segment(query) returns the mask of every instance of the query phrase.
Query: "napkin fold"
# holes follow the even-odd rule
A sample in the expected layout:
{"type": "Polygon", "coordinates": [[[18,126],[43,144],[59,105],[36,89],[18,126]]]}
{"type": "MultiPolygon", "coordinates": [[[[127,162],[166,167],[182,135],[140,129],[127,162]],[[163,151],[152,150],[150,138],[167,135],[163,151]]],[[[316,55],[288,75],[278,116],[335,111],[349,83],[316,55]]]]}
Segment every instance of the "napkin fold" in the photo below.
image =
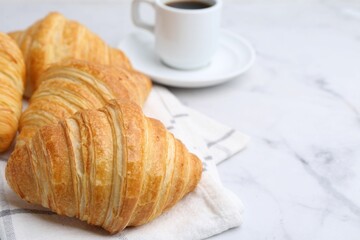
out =
{"type": "Polygon", "coordinates": [[[175,96],[165,88],[160,86],[154,86],[144,107],[144,111],[147,116],[156,118],[163,122],[166,127],[170,131],[187,146],[190,151],[198,155],[202,161],[204,170],[201,181],[195,191],[189,194],[171,209],[150,223],[137,227],[127,228],[119,234],[109,235],[103,230],[89,225],[76,219],[57,215],[42,207],[31,205],[22,200],[14,194],[7,184],[5,178],[5,165],[10,152],[0,155],[0,239],[6,240],[25,239],[119,239],[125,240],[164,239],[203,239],[240,225],[242,221],[243,206],[238,197],[222,186],[215,166],[222,161],[229,158],[244,148],[248,141],[248,137],[237,131],[221,124],[181,104],[175,96]]]}

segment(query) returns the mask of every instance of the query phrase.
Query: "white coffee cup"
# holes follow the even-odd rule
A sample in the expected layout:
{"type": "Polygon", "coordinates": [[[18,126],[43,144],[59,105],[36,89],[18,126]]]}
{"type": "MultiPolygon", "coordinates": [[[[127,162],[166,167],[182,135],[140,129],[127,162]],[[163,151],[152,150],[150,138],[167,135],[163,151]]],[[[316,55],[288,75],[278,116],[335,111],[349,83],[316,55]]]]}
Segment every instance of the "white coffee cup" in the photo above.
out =
{"type": "Polygon", "coordinates": [[[191,1],[191,0],[134,0],[132,3],[132,18],[135,25],[149,31],[155,35],[155,51],[162,61],[167,65],[174,68],[186,70],[201,68],[209,64],[217,49],[219,44],[220,24],[222,4],[222,0],[192,0],[194,2],[200,2],[208,4],[208,7],[197,9],[187,9],[177,8],[167,5],[169,3],[191,1]],[[142,20],[140,16],[140,3],[147,3],[153,6],[155,10],[155,24],[152,25],[142,20]]]}

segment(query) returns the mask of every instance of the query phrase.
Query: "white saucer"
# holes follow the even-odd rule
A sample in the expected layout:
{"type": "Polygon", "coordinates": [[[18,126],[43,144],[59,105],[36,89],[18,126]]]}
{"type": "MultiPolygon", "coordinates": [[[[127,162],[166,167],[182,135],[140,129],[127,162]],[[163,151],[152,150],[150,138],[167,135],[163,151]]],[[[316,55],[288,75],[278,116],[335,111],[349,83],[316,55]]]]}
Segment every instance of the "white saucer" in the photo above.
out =
{"type": "Polygon", "coordinates": [[[255,51],[249,42],[243,38],[227,30],[222,30],[220,41],[220,47],[208,67],[195,70],[179,70],[168,67],[162,63],[154,51],[154,38],[152,34],[144,31],[131,33],[120,43],[119,48],[123,50],[131,60],[135,69],[140,71],[152,78],[155,82],[170,86],[191,88],[215,85],[232,79],[248,70],[253,65],[255,58],[255,51]]]}

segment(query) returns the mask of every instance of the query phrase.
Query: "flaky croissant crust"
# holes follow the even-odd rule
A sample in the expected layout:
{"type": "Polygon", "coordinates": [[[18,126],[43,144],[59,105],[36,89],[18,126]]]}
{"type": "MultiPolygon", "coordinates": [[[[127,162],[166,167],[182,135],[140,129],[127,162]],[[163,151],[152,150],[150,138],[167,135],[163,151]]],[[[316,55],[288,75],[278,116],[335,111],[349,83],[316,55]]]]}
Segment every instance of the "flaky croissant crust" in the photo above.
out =
{"type": "Polygon", "coordinates": [[[40,84],[41,80],[40,75],[52,64],[57,63],[69,59],[77,59],[105,65],[113,65],[127,68],[131,68],[130,62],[123,52],[107,45],[101,38],[79,23],[68,19],[56,12],[52,12],[42,19],[35,23],[26,30],[9,33],[9,35],[15,39],[23,53],[25,58],[27,69],[27,88],[25,92],[25,96],[30,97],[32,93],[40,84]]]}
{"type": "Polygon", "coordinates": [[[22,54],[15,42],[7,35],[3,33],[0,33],[0,152],[6,151],[13,139],[17,131],[19,118],[20,118],[22,105],[22,97],[24,89],[25,79],[25,66],[22,54]]]}
{"type": "Polygon", "coordinates": [[[90,63],[86,61],[75,60],[71,60],[54,65],[46,70],[41,77],[41,84],[30,100],[28,108],[24,111],[21,117],[19,126],[20,134],[17,139],[17,145],[23,144],[27,139],[32,137],[35,132],[39,127],[54,123],[63,118],[69,117],[76,112],[83,109],[94,109],[102,107],[111,99],[118,99],[129,100],[141,105],[144,103],[151,88],[151,82],[149,78],[142,74],[133,70],[90,63]]]}
{"type": "Polygon", "coordinates": [[[86,110],[79,112],[72,117],[61,121],[57,124],[42,127],[28,143],[16,149],[9,159],[6,170],[6,177],[9,184],[20,197],[32,203],[40,204],[59,214],[75,217],[94,225],[100,226],[112,233],[120,231],[127,226],[136,226],[149,222],[171,207],[188,193],[194,189],[201,177],[202,166],[200,160],[188,151],[180,141],[175,139],[159,121],[144,116],[139,106],[131,102],[111,101],[108,105],[98,110],[86,110]]]}

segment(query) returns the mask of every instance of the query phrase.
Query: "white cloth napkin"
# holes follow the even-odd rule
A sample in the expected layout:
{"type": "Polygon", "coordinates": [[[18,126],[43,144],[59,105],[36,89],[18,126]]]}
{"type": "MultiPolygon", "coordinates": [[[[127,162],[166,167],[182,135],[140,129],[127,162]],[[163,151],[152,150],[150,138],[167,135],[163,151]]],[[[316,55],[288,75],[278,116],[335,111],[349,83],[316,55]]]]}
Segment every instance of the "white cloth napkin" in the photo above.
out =
{"type": "Polygon", "coordinates": [[[57,215],[39,206],[30,205],[15,195],[6,183],[5,176],[5,167],[10,151],[0,156],[0,239],[4,240],[27,239],[112,239],[132,240],[149,239],[155,240],[166,239],[203,239],[240,225],[242,220],[243,207],[240,200],[232,193],[223,187],[218,176],[215,164],[227,159],[244,148],[248,140],[248,137],[228,127],[222,125],[210,119],[199,113],[184,106],[165,88],[155,85],[144,107],[146,115],[161,120],[170,131],[178,138],[182,140],[189,150],[197,154],[203,161],[204,170],[201,181],[195,191],[191,193],[178,203],[171,209],[153,221],[140,227],[127,228],[119,234],[109,235],[100,228],[91,226],[76,219],[57,215]]]}

